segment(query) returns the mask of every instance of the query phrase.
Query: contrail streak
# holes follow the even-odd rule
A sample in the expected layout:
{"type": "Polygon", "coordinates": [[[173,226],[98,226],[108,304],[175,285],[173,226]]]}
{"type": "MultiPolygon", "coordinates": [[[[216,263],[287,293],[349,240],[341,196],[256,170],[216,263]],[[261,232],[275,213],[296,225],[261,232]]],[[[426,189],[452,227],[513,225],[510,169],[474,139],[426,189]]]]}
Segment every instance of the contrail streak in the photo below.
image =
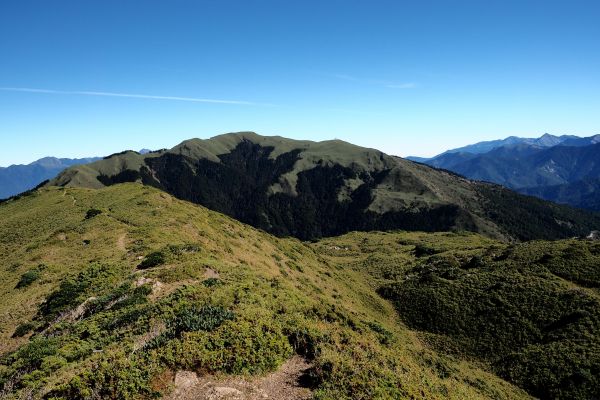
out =
{"type": "Polygon", "coordinates": [[[0,90],[5,91],[52,94],[77,95],[93,96],[114,97],[162,100],[181,101],[185,102],[206,103],[241,105],[264,106],[272,106],[272,104],[267,104],[236,100],[209,99],[205,98],[184,97],[136,94],[92,91],[70,91],[28,88],[5,87],[0,87],[0,90]]]}

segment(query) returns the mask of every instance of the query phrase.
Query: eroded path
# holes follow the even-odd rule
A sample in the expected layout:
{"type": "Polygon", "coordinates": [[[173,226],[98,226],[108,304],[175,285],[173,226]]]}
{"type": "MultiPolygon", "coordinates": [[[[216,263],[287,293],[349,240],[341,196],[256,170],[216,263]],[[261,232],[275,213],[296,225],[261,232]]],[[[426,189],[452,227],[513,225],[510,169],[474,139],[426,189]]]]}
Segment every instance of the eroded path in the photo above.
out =
{"type": "Polygon", "coordinates": [[[174,389],[165,399],[170,400],[250,400],[261,399],[294,400],[307,400],[311,398],[311,391],[303,385],[303,378],[310,366],[302,357],[295,356],[282,365],[279,370],[263,377],[252,378],[240,377],[220,377],[209,375],[198,377],[195,372],[185,371],[180,371],[176,373],[174,389]]]}

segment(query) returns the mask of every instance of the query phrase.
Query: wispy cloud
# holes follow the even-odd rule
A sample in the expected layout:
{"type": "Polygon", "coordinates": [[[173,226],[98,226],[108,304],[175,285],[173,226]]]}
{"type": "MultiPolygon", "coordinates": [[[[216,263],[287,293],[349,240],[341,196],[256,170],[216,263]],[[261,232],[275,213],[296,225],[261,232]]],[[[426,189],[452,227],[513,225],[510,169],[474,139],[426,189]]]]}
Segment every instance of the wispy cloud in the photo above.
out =
{"type": "Polygon", "coordinates": [[[361,81],[359,79],[349,75],[341,74],[331,74],[330,76],[334,77],[338,79],[356,82],[357,82],[361,81]]]}
{"type": "Polygon", "coordinates": [[[15,87],[0,87],[0,90],[5,91],[52,94],[71,95],[98,96],[111,97],[132,98],[141,99],[164,100],[188,102],[239,105],[264,106],[273,106],[273,104],[258,103],[254,102],[237,100],[211,99],[205,98],[169,96],[123,93],[105,92],[93,91],[73,91],[55,90],[31,88],[15,87]]]}
{"type": "Polygon", "coordinates": [[[385,85],[389,88],[396,89],[413,89],[418,87],[418,84],[414,82],[409,82],[405,83],[395,84],[391,84],[385,85]]]}
{"type": "Polygon", "coordinates": [[[413,89],[419,86],[416,82],[394,82],[382,80],[372,79],[368,79],[358,78],[350,75],[342,74],[331,74],[330,76],[338,79],[343,80],[360,83],[379,86],[388,88],[393,89],[413,89]]]}

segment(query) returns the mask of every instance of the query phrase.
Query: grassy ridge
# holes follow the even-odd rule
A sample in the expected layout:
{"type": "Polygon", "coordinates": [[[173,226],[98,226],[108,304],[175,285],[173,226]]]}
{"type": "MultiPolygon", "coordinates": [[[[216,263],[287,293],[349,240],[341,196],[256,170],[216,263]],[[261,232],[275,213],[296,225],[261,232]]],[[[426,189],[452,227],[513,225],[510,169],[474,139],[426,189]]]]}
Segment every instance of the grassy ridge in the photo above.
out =
{"type": "Polygon", "coordinates": [[[262,374],[275,369],[295,352],[311,359],[315,398],[527,398],[527,394],[486,371],[492,371],[540,398],[586,398],[597,396],[600,356],[599,326],[600,244],[586,241],[534,242],[510,245],[470,233],[353,233],[308,244],[292,239],[279,239],[141,184],[124,184],[100,190],[62,188],[34,192],[0,206],[0,275],[1,393],[5,398],[149,398],[168,392],[174,371],[187,368],[205,373],[262,374]]]}
{"type": "MultiPolygon", "coordinates": [[[[362,252],[345,250],[347,237],[310,245],[291,239],[279,239],[202,208],[176,199],[157,190],[135,184],[124,184],[98,190],[64,188],[44,190],[0,205],[0,386],[4,398],[150,398],[169,391],[174,371],[185,368],[205,373],[262,374],[275,369],[295,352],[308,357],[314,365],[311,374],[316,399],[479,398],[528,398],[524,392],[467,361],[435,353],[400,322],[392,305],[377,295],[378,274],[345,264],[362,252]]],[[[493,242],[477,236],[452,235],[447,238],[486,245],[493,242]]],[[[412,261],[410,254],[394,252],[403,265],[412,261]]],[[[405,238],[417,239],[419,234],[397,234],[405,238]]],[[[372,238],[397,237],[373,233],[372,238]]]]}
{"type": "Polygon", "coordinates": [[[511,245],[486,240],[474,235],[435,234],[431,235],[396,235],[354,234],[332,240],[340,247],[349,253],[342,262],[358,270],[365,271],[378,279],[378,293],[393,302],[401,318],[412,328],[421,332],[420,337],[436,351],[462,359],[482,362],[499,375],[525,389],[534,396],[545,399],[570,399],[593,398],[600,396],[600,337],[597,332],[600,328],[600,242],[576,240],[546,242],[540,241],[511,245]]]}

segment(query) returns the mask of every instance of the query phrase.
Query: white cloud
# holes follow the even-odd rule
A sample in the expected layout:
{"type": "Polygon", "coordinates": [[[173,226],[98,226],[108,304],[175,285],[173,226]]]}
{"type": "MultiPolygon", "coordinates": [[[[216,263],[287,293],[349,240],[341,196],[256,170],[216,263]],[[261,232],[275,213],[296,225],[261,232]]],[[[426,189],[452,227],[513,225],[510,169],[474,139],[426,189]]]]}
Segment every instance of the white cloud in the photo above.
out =
{"type": "Polygon", "coordinates": [[[72,91],[54,90],[30,88],[0,87],[0,90],[6,91],[53,94],[76,95],[112,97],[162,100],[181,101],[187,102],[206,103],[241,105],[264,106],[272,106],[272,104],[257,103],[253,102],[237,100],[210,99],[204,98],[169,96],[122,93],[90,91],[72,91]]]}

